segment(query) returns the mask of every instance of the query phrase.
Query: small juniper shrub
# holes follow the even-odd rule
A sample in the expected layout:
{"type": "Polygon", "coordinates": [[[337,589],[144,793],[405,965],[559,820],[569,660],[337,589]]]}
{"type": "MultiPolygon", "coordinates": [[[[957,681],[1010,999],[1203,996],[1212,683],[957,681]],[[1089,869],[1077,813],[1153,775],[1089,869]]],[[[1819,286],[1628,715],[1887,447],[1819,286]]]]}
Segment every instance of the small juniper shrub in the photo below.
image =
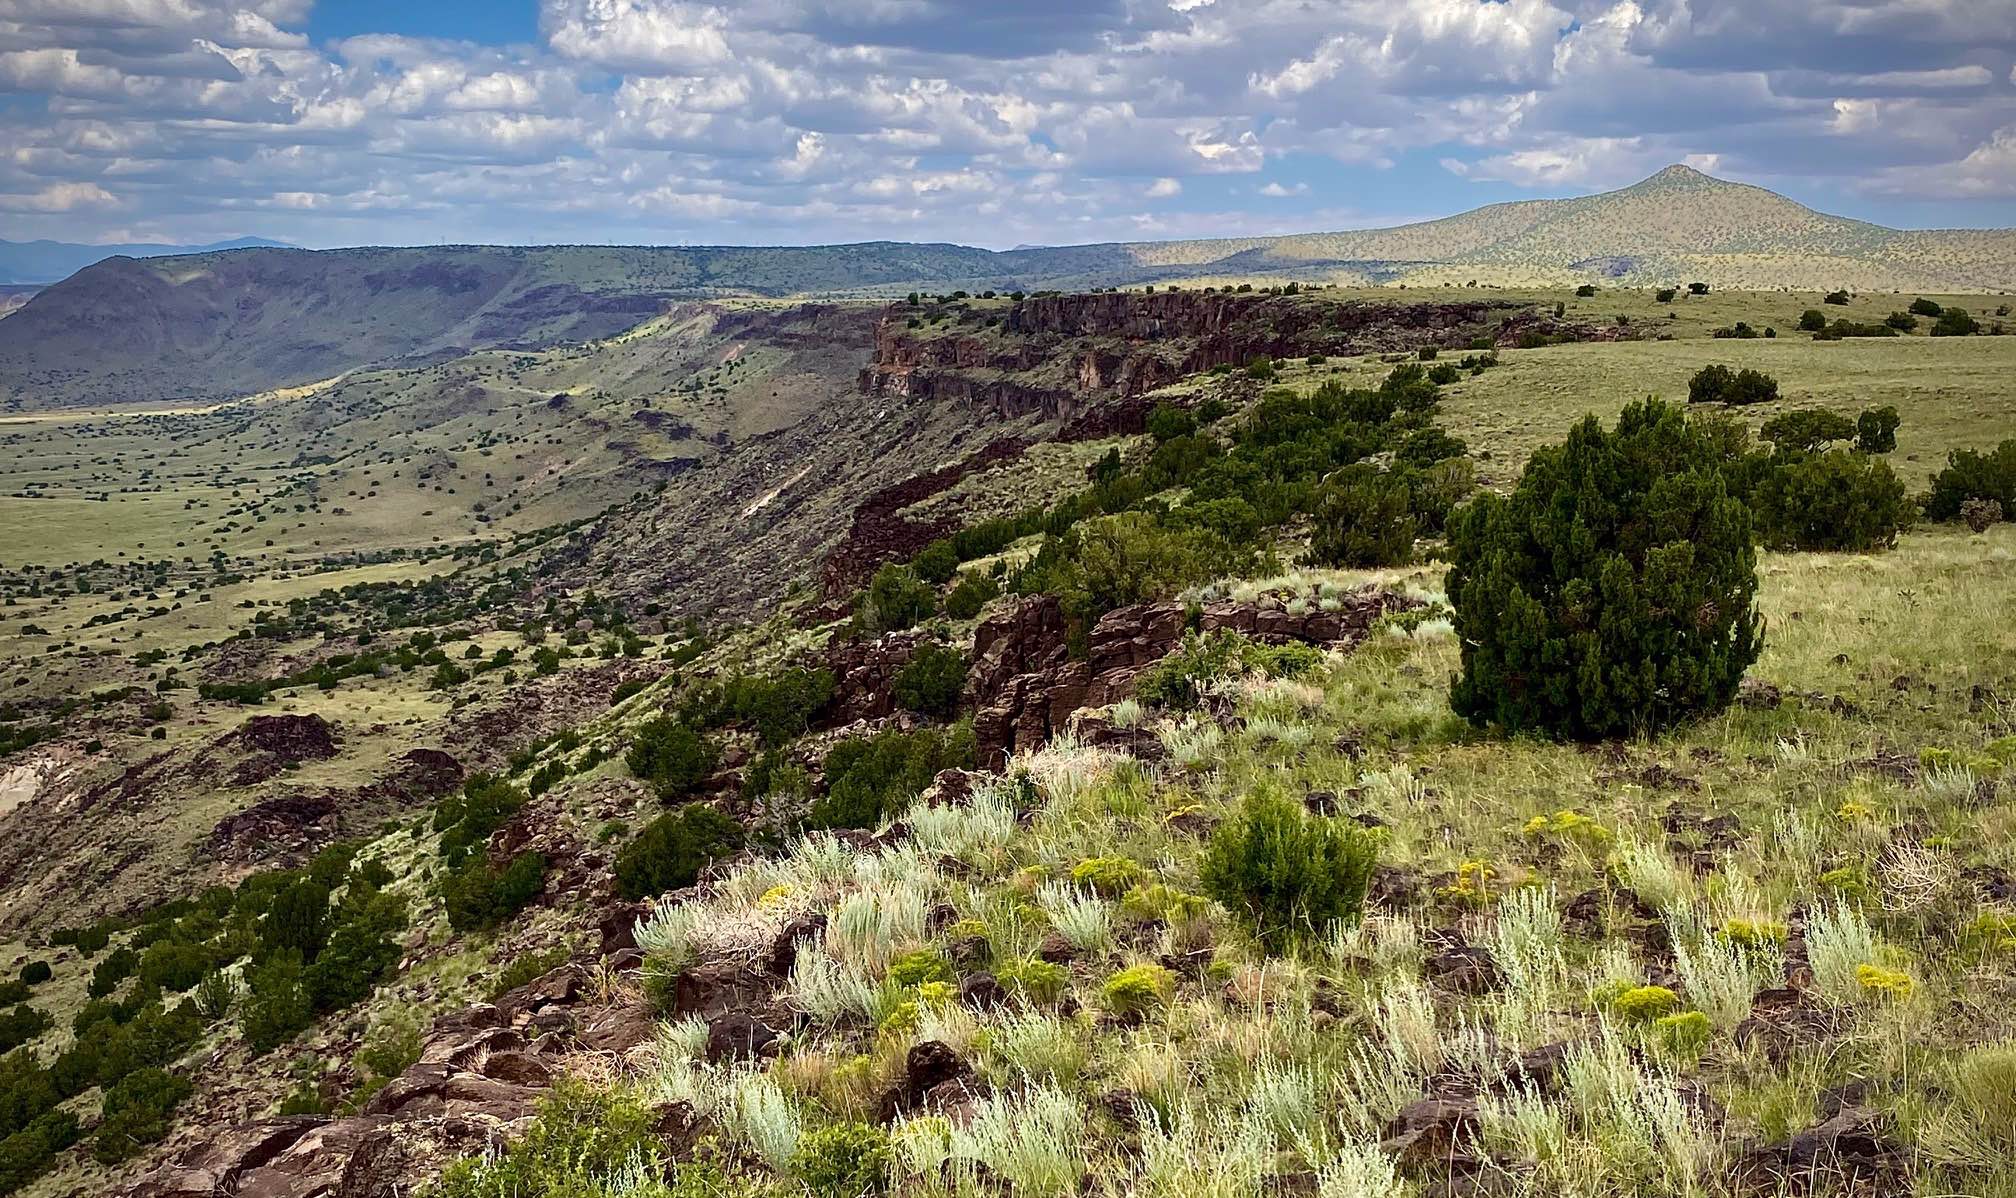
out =
{"type": "Polygon", "coordinates": [[[1726,706],[1763,645],[1752,515],[1726,484],[1727,457],[1715,438],[1672,406],[1651,399],[1628,406],[1614,429],[1606,430],[1592,415],[1572,431],[1566,443],[1536,452],[1509,498],[1487,493],[1461,509],[1449,528],[1453,563],[1447,583],[1461,649],[1462,671],[1451,688],[1452,709],[1475,722],[1587,740],[1654,730],[1726,706]]]}
{"type": "Polygon", "coordinates": [[[1248,797],[1241,811],[1212,832],[1198,871],[1205,892],[1234,914],[1260,942],[1278,951],[1300,937],[1323,935],[1333,925],[1358,920],[1379,848],[1376,834],[1348,821],[1311,815],[1279,795],[1257,793],[1248,797]]]}
{"type": "Polygon", "coordinates": [[[692,885],[706,865],[741,848],[743,829],[734,819],[704,803],[691,803],[653,820],[618,853],[614,867],[619,890],[633,902],[692,885]]]}

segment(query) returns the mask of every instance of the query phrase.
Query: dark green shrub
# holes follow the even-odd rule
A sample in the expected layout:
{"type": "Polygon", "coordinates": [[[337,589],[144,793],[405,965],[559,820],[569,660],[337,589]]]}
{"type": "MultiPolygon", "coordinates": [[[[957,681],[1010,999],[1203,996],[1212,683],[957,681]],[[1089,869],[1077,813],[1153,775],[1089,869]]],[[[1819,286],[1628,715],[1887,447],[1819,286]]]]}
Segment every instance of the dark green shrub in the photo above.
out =
{"type": "Polygon", "coordinates": [[[1805,452],[1817,450],[1832,442],[1849,439],[1857,434],[1857,424],[1846,417],[1826,409],[1784,413],[1764,422],[1759,432],[1760,439],[1772,444],[1782,452],[1805,452]]]}
{"type": "Polygon", "coordinates": [[[687,723],[661,715],[641,725],[624,759],[632,775],[652,785],[662,800],[670,801],[687,795],[714,772],[718,764],[718,750],[705,734],[687,723]]]}
{"type": "Polygon", "coordinates": [[[1417,523],[1411,511],[1411,494],[1404,481],[1361,462],[1340,470],[1324,483],[1317,496],[1308,560],[1313,564],[1325,566],[1371,567],[1403,565],[1412,560],[1417,523]]]}
{"type": "Polygon", "coordinates": [[[0,1016],[0,1054],[10,1052],[36,1038],[51,1027],[53,1021],[45,1012],[24,1003],[15,1006],[0,1016]]]}
{"type": "Polygon", "coordinates": [[[1817,309],[1807,309],[1802,313],[1797,326],[1800,330],[1811,332],[1826,328],[1827,319],[1824,313],[1817,309]]]}
{"type": "Polygon", "coordinates": [[[791,1167],[810,1192],[820,1198],[861,1198],[884,1193],[888,1187],[891,1158],[890,1138],[882,1129],[858,1123],[845,1123],[810,1131],[802,1137],[791,1167]]]}
{"type": "Polygon", "coordinates": [[[1826,294],[1823,298],[1824,303],[1830,305],[1847,305],[1850,301],[1851,297],[1849,292],[1845,290],[1837,290],[1826,294]]]}
{"type": "Polygon", "coordinates": [[[895,677],[891,694],[901,707],[920,714],[941,717],[949,716],[956,708],[967,678],[967,665],[964,655],[956,648],[935,642],[927,642],[919,646],[895,677]]]}
{"type": "MultiPolygon", "coordinates": [[[[566,963],[569,954],[564,947],[557,947],[547,952],[515,955],[490,984],[489,999],[494,1002],[508,992],[529,983],[566,963]]],[[[384,1076],[395,1076],[404,1069],[404,1065],[385,1071],[384,1076]]]]}
{"type": "Polygon", "coordinates": [[[480,774],[469,778],[460,791],[444,797],[437,803],[433,816],[433,829],[441,835],[440,854],[445,864],[453,868],[481,849],[492,833],[503,826],[526,802],[526,794],[503,780],[492,775],[480,774]]]}
{"type": "Polygon", "coordinates": [[[1146,419],[1146,430],[1156,442],[1164,442],[1195,434],[1198,426],[1196,417],[1189,409],[1168,403],[1161,403],[1151,410],[1146,419]]]}
{"type": "Polygon", "coordinates": [[[193,988],[216,962],[203,946],[168,940],[152,945],[142,957],[138,972],[142,985],[179,993],[193,988]]]}
{"type": "Polygon", "coordinates": [[[912,560],[911,567],[917,576],[925,582],[935,586],[950,581],[960,563],[957,552],[950,540],[941,539],[931,543],[912,560]]]}
{"type": "Polygon", "coordinates": [[[74,1145],[82,1136],[77,1117],[69,1111],[48,1110],[0,1142],[0,1194],[10,1194],[22,1188],[45,1172],[59,1154],[74,1145]]]}
{"type": "Polygon", "coordinates": [[[1864,323],[1838,319],[1813,334],[1814,340],[1837,340],[1849,338],[1884,337],[1898,337],[1901,333],[1886,323],[1864,323]]]}
{"type": "Polygon", "coordinates": [[[1980,331],[1979,323],[1965,310],[1958,308],[1947,308],[1940,315],[1933,325],[1930,331],[1933,337],[1964,336],[1974,335],[1980,331]]]}
{"type": "Polygon", "coordinates": [[[873,635],[910,628],[933,615],[937,607],[937,596],[934,588],[906,566],[889,562],[876,571],[857,606],[856,616],[865,631],[873,635]]]}
{"type": "Polygon", "coordinates": [[[1764,478],[1753,499],[1759,527],[1766,543],[1775,548],[1821,551],[1866,552],[1893,545],[1900,530],[1909,524],[1911,509],[1902,483],[1884,460],[1843,447],[1779,462],[1764,478]]]}
{"type": "Polygon", "coordinates": [[[103,1107],[103,1118],[96,1132],[93,1156],[100,1164],[113,1164],[127,1159],[146,1146],[162,1139],[168,1132],[173,1111],[192,1091],[193,1085],[186,1079],[157,1068],[146,1068],[129,1074],[107,1090],[103,1107]]]}
{"type": "Polygon", "coordinates": [[[1925,509],[1928,517],[1937,520],[1958,519],[1963,504],[1970,499],[1995,500],[2005,513],[2016,512],[2016,438],[2001,441],[1993,451],[1956,450],[1950,453],[1947,466],[1934,479],[1925,509]]]}
{"type": "Polygon", "coordinates": [[[246,973],[247,991],[240,1008],[240,1029],[254,1055],[261,1055],[290,1040],[313,1023],[313,1003],[305,982],[305,967],[298,953],[288,950],[248,969],[246,973]]]}
{"type": "Polygon", "coordinates": [[[44,1069],[35,1053],[17,1051],[0,1055],[0,1140],[10,1136],[29,1126],[38,1117],[68,1097],[80,1092],[91,1083],[88,1076],[79,1084],[68,1089],[58,1089],[51,1070],[44,1069]]]}
{"type": "Polygon", "coordinates": [[[1908,333],[1916,330],[1918,326],[1918,321],[1916,317],[1904,312],[1892,312],[1883,322],[1886,327],[1896,330],[1901,333],[1908,333]]]}
{"type": "MultiPolygon", "coordinates": [[[[469,1157],[447,1168],[431,1198],[595,1198],[612,1192],[609,1180],[637,1169],[647,1176],[663,1173],[668,1163],[654,1125],[658,1115],[638,1099],[615,1089],[602,1089],[571,1079],[560,1082],[540,1104],[537,1117],[525,1134],[500,1155],[469,1157]]],[[[658,1191],[683,1196],[732,1192],[705,1165],[679,1165],[679,1189],[658,1191]],[[689,1179],[698,1183],[689,1192],[685,1187],[689,1179]]]]}
{"type": "Polygon", "coordinates": [[[478,930],[495,925],[515,914],[543,889],[547,860],[534,850],[517,854],[503,869],[492,868],[482,856],[474,857],[442,881],[442,895],[451,927],[460,932],[478,930]]]}
{"type": "Polygon", "coordinates": [[[962,574],[959,581],[947,596],[944,605],[945,615],[956,620],[971,619],[979,614],[987,603],[1000,594],[1000,586],[995,580],[976,571],[969,571],[962,574]]]}
{"type": "Polygon", "coordinates": [[[1913,314],[1936,318],[1942,315],[1943,311],[1942,306],[1936,302],[1923,297],[1915,298],[1909,306],[1909,312],[1913,314]]]}
{"type": "Polygon", "coordinates": [[[1575,294],[1578,298],[1589,298],[1597,295],[1597,290],[1595,286],[1591,284],[1584,284],[1577,287],[1575,294]]]}
{"type": "Polygon", "coordinates": [[[1309,815],[1300,805],[1275,795],[1249,795],[1240,813],[1214,830],[1200,862],[1199,875],[1204,891],[1238,917],[1261,942],[1277,950],[1301,935],[1321,936],[1333,923],[1358,919],[1378,852],[1376,835],[1352,822],[1309,815]]]}
{"type": "Polygon", "coordinates": [[[962,724],[945,731],[926,729],[911,733],[892,731],[842,741],[833,747],[824,761],[828,792],[813,804],[809,821],[818,828],[869,828],[906,809],[941,770],[972,767],[976,748],[971,726],[962,724]]]}
{"type": "Polygon", "coordinates": [[[1235,631],[1218,629],[1206,634],[1187,633],[1181,645],[1145,671],[1137,682],[1135,694],[1144,703],[1174,711],[1195,708],[1212,682],[1256,670],[1271,677],[1288,678],[1303,676],[1323,661],[1322,651],[1303,644],[1266,645],[1255,641],[1235,631]]]}
{"type": "Polygon", "coordinates": [[[312,961],[326,943],[329,933],[329,887],[310,879],[304,879],[280,891],[259,927],[262,956],[289,950],[297,951],[304,961],[312,961]]]}
{"type": "Polygon", "coordinates": [[[1732,405],[1745,405],[1776,400],[1779,394],[1776,379],[1752,369],[1734,370],[1725,365],[1712,364],[1701,369],[1689,381],[1689,403],[1718,403],[1732,405]]]}
{"type": "Polygon", "coordinates": [[[362,895],[348,896],[324,948],[308,969],[306,981],[314,1007],[319,1013],[344,1008],[364,999],[396,966],[403,952],[399,937],[407,927],[406,904],[402,898],[367,887],[362,895]]]}
{"type": "Polygon", "coordinates": [[[95,967],[87,989],[89,996],[94,998],[107,996],[113,993],[124,979],[134,973],[139,963],[139,955],[129,946],[123,946],[109,954],[95,967]]]}
{"type": "Polygon", "coordinates": [[[832,697],[836,682],[831,670],[788,668],[766,675],[746,675],[733,678],[721,690],[719,721],[744,723],[755,730],[765,747],[780,747],[803,733],[832,697]]]}
{"type": "Polygon", "coordinates": [[[743,830],[736,821],[707,804],[693,803],[654,819],[616,856],[615,875],[624,897],[638,901],[695,884],[701,871],[713,861],[738,851],[743,841],[743,830]]]}
{"type": "Polygon", "coordinates": [[[54,971],[47,960],[35,960],[27,963],[22,967],[19,977],[21,982],[28,986],[38,985],[51,979],[54,971]]]}
{"type": "Polygon", "coordinates": [[[1237,556],[1218,536],[1200,530],[1166,528],[1144,513],[1130,512],[1086,521],[1069,531],[1051,584],[1070,613],[1088,622],[1111,610],[1157,598],[1229,571],[1237,556]]]}
{"type": "Polygon", "coordinates": [[[1761,648],[1752,515],[1725,485],[1725,452],[1710,433],[1688,423],[1679,409],[1655,400],[1628,405],[1613,431],[1589,416],[1563,443],[1535,453],[1509,499],[1486,493],[1459,511],[1449,526],[1453,564],[1447,581],[1464,668],[1452,688],[1452,708],[1474,722],[1588,740],[1653,730],[1726,705],[1761,648]]]}
{"type": "Polygon", "coordinates": [[[1866,408],[1858,416],[1856,423],[1856,449],[1867,454],[1888,454],[1896,448],[1896,433],[1901,424],[1901,417],[1894,405],[1866,408]]]}
{"type": "Polygon", "coordinates": [[[1655,302],[1663,304],[1672,302],[1677,296],[1678,292],[1677,288],[1659,288],[1655,293],[1655,302]]]}

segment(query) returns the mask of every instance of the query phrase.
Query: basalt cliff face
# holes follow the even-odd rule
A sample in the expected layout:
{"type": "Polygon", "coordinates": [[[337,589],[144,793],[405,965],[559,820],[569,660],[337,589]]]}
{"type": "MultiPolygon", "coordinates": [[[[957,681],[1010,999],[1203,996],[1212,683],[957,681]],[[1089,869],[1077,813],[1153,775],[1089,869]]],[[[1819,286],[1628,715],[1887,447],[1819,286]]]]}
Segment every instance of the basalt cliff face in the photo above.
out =
{"type": "Polygon", "coordinates": [[[1399,303],[1335,299],[1321,292],[1294,294],[1170,291],[1157,293],[1118,292],[1030,297],[1005,307],[973,305],[952,312],[895,305],[877,326],[874,360],[860,372],[860,387],[869,394],[974,403],[1007,418],[1036,413],[1048,419],[1072,419],[1103,400],[1138,396],[1200,371],[1247,364],[1256,358],[1343,356],[1431,345],[1450,348],[1513,337],[1539,319],[1527,306],[1510,301],[1399,303]]]}

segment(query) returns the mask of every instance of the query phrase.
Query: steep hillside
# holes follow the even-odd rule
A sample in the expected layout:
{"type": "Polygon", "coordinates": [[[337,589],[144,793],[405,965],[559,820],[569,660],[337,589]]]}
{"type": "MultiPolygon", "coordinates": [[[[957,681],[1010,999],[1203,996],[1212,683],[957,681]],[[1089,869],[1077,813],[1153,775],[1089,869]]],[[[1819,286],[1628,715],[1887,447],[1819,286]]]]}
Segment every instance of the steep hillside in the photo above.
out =
{"type": "Polygon", "coordinates": [[[912,278],[956,276],[990,260],[983,250],[886,244],[796,250],[458,247],[318,251],[247,250],[180,258],[107,260],[43,291],[0,327],[0,409],[217,401],[324,380],[361,367],[446,358],[483,348],[539,349],[612,336],[668,311],[680,298],[838,292],[912,278]]]}
{"type": "MultiPolygon", "coordinates": [[[[1931,462],[1995,436],[2013,337],[1715,338],[1736,320],[1796,329],[1801,297],[1417,293],[1157,291],[861,302],[684,300],[617,336],[543,349],[486,349],[194,414],[19,416],[0,430],[8,531],[0,603],[0,1193],[29,1198],[358,1198],[1194,1195],[1522,1196],[2016,1194],[2007,1112],[2016,863],[2002,838],[2016,766],[2012,529],[1922,526],[1868,552],[1724,554],[1754,578],[1765,647],[1707,717],[1585,746],[1471,724],[1451,702],[1477,610],[1444,564],[1472,484],[1495,486],[1584,412],[1726,360],[1781,372],[1785,386],[1687,449],[1692,466],[1735,452],[1740,428],[1894,401],[1905,423],[1887,458],[1931,462]],[[51,536],[64,502],[106,504],[51,536]]],[[[1573,543],[1607,505],[1678,537],[1667,499],[1736,503],[1722,485],[1650,486],[1632,462],[1578,494],[1573,543]]],[[[1688,633],[1739,611],[1577,586],[1605,626],[1660,619],[1688,633]]],[[[1808,459],[1757,453],[1728,470],[1764,485],[1808,459]]],[[[1729,549],[1748,517],[1699,526],[1729,549]]],[[[1879,296],[1839,307],[1880,321],[1879,296]]]]}
{"type": "Polygon", "coordinates": [[[1663,285],[1699,280],[1717,287],[1992,292],[2016,288],[2016,230],[1901,231],[1817,213],[1777,194],[1675,166],[1629,188],[1587,197],[1494,205],[1449,218],[1391,229],[1244,239],[1097,245],[994,252],[957,246],[883,242],[819,247],[436,247],[307,251],[260,249],[172,258],[107,260],[49,288],[0,325],[0,410],[224,399],[323,380],[357,368],[494,347],[537,348],[609,336],[665,310],[679,298],[733,296],[885,296],[908,291],[1082,289],[1184,280],[1296,279],[1340,284],[1663,285]]]}
{"type": "Polygon", "coordinates": [[[180,245],[156,243],[126,243],[102,245],[68,243],[45,240],[14,242],[0,239],[0,284],[44,285],[56,282],[92,264],[114,256],[139,258],[199,254],[224,250],[260,247],[284,247],[286,243],[255,237],[247,237],[204,245],[180,245]]]}

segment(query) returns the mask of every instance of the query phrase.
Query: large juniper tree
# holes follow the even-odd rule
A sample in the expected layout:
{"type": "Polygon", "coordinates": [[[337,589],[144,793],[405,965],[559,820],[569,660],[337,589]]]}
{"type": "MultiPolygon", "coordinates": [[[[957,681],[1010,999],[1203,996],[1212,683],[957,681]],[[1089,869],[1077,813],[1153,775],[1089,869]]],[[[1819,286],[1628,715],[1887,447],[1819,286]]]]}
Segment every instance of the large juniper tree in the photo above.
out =
{"type": "Polygon", "coordinates": [[[1474,722],[1585,740],[1655,730],[1727,703],[1762,646],[1751,512],[1725,488],[1726,450],[1675,407],[1651,399],[1626,408],[1614,431],[1588,416],[1562,444],[1536,452],[1510,498],[1487,494],[1460,511],[1450,524],[1453,561],[1448,586],[1461,643],[1462,671],[1452,689],[1452,707],[1474,722]]]}

